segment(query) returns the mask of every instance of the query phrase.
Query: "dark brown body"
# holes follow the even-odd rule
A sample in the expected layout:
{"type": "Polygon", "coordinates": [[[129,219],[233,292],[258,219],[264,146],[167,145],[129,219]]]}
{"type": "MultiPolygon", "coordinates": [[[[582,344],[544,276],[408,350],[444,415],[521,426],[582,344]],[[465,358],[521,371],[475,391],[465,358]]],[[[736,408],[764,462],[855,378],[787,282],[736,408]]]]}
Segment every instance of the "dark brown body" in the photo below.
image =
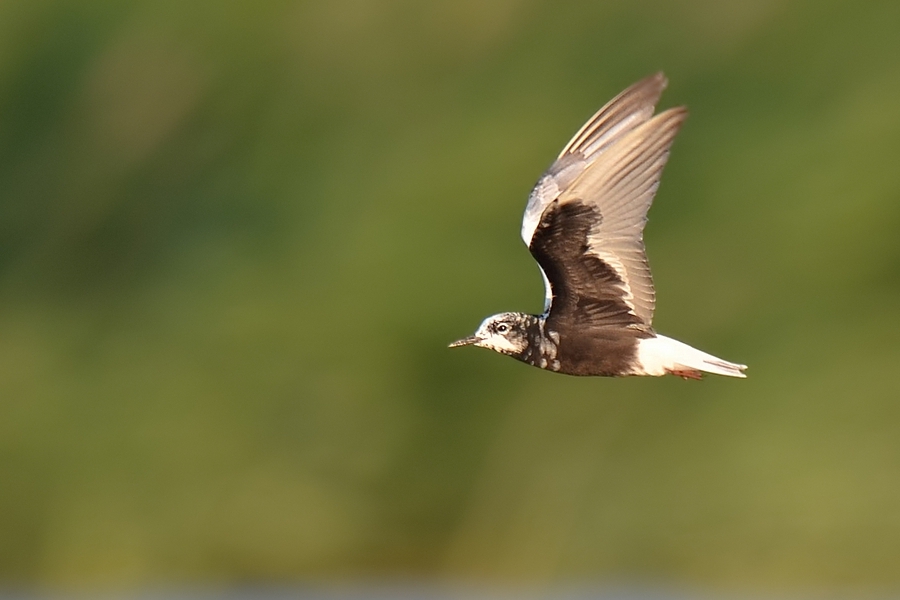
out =
{"type": "Polygon", "coordinates": [[[599,328],[580,334],[560,334],[561,340],[558,350],[559,372],[581,376],[615,376],[631,374],[637,362],[637,347],[639,339],[648,335],[635,330],[625,330],[618,328],[599,328]]]}
{"type": "Polygon", "coordinates": [[[652,337],[653,333],[632,329],[626,329],[615,327],[604,327],[586,328],[581,330],[553,331],[548,322],[544,323],[546,332],[543,336],[538,324],[542,317],[533,317],[536,323],[525,330],[528,341],[527,349],[520,354],[512,354],[515,358],[532,365],[561,373],[578,376],[619,376],[633,374],[637,364],[637,347],[640,339],[652,337]],[[560,340],[558,345],[551,340],[560,340]]]}

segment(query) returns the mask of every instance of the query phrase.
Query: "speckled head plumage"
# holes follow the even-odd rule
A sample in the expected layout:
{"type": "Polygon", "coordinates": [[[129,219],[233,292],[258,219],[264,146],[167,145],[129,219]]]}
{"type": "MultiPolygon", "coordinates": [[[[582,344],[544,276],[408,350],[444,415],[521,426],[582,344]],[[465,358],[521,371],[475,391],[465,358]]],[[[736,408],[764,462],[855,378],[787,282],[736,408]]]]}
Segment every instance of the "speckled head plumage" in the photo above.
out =
{"type": "Polygon", "coordinates": [[[529,338],[529,327],[535,323],[537,317],[523,313],[505,312],[488,317],[480,325],[473,335],[450,344],[450,347],[456,347],[470,345],[491,349],[502,354],[518,357],[526,352],[531,342],[529,338]]]}

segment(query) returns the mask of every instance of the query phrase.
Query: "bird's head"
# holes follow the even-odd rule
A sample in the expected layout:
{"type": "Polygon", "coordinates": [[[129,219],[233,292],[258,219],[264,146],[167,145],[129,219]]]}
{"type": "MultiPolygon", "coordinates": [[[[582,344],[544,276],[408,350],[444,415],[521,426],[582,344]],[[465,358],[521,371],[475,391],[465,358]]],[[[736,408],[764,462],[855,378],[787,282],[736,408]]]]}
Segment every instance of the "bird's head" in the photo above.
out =
{"type": "Polygon", "coordinates": [[[534,317],[520,313],[508,313],[496,314],[484,320],[473,335],[456,341],[449,345],[450,348],[471,345],[487,348],[503,354],[515,356],[521,355],[528,347],[527,325],[534,317]]]}

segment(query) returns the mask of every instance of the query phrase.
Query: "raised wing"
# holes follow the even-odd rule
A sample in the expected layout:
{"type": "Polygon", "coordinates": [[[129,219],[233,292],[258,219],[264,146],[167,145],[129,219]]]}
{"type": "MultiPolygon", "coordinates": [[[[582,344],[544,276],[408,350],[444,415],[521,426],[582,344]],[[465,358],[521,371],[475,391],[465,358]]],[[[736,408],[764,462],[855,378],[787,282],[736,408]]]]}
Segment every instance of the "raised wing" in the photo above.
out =
{"type": "Polygon", "coordinates": [[[659,72],[637,82],[619,94],[595,113],[570,140],[560,153],[559,158],[572,154],[580,154],[586,157],[591,157],[626,132],[649,119],[652,115],[661,95],[668,83],[663,73],[659,72]]]}
{"type": "Polygon", "coordinates": [[[647,212],[654,196],[674,137],[687,115],[684,108],[671,109],[651,118],[653,107],[666,80],[659,74],[634,85],[603,108],[579,131],[532,193],[523,223],[523,236],[541,268],[547,287],[545,309],[559,315],[576,310],[578,320],[614,325],[651,326],[655,302],[655,294],[642,238],[647,212]]]}
{"type": "MultiPolygon", "coordinates": [[[[622,299],[645,326],[651,326],[655,304],[655,293],[642,237],[648,211],[659,185],[660,178],[675,136],[687,116],[686,108],[680,107],[667,110],[634,129],[608,148],[598,160],[593,163],[562,193],[557,201],[563,206],[570,204],[589,206],[598,217],[583,241],[585,253],[595,257],[613,270],[620,281],[617,285],[622,291],[622,299]]],[[[591,288],[581,288],[578,293],[584,298],[590,297],[591,288]]],[[[598,281],[596,287],[604,285],[603,281],[598,281]]],[[[555,283],[551,277],[551,287],[555,283]]]]}
{"type": "Polygon", "coordinates": [[[632,303],[627,300],[628,293],[626,283],[611,264],[586,250],[594,225],[602,218],[596,209],[584,203],[574,202],[562,204],[557,200],[550,204],[535,232],[530,250],[540,265],[552,297],[548,320],[556,331],[565,331],[571,328],[582,330],[593,326],[644,327],[644,323],[637,315],[632,303]]]}
{"type": "Polygon", "coordinates": [[[596,112],[571,139],[548,170],[540,179],[532,191],[524,214],[521,235],[526,244],[530,247],[533,234],[546,207],[562,193],[587,167],[601,156],[603,151],[634,128],[650,119],[661,94],[667,83],[663,73],[657,73],[634,84],[622,92],[596,112]]]}

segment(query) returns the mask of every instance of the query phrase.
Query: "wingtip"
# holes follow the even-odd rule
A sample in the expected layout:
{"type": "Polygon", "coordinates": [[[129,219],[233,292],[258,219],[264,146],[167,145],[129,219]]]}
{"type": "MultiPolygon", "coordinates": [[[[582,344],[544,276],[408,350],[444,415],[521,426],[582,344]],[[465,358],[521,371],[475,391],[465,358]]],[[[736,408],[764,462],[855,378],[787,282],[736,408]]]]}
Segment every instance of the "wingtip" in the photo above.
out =
{"type": "Polygon", "coordinates": [[[655,89],[657,95],[661,95],[668,85],[668,80],[663,71],[657,71],[657,72],[642,79],[635,84],[635,87],[641,87],[646,86],[655,89]]]}
{"type": "Polygon", "coordinates": [[[654,119],[660,122],[666,122],[670,124],[674,124],[675,128],[680,128],[682,124],[686,121],[690,113],[687,107],[682,105],[669,108],[661,112],[654,116],[654,119]]]}

